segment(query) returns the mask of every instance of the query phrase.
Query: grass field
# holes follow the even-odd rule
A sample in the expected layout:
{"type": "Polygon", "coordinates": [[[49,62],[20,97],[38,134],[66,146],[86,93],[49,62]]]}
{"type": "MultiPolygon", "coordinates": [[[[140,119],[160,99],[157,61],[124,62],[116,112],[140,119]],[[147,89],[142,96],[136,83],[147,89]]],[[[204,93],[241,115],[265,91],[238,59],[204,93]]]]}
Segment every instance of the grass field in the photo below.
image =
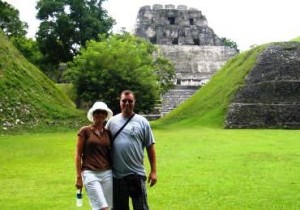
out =
{"type": "MultiPolygon", "coordinates": [[[[148,189],[150,210],[300,210],[300,130],[264,130],[260,129],[228,130],[222,129],[232,99],[245,82],[245,78],[257,63],[257,57],[269,44],[255,47],[232,58],[211,78],[209,82],[182,104],[162,118],[152,123],[157,143],[158,184],[148,189]]],[[[2,79],[0,81],[0,111],[0,200],[0,210],[67,210],[78,209],[75,205],[75,181],[74,154],[77,130],[62,132],[62,130],[82,124],[81,118],[85,118],[83,112],[77,109],[67,95],[74,100],[74,96],[69,84],[56,86],[65,93],[61,93],[50,80],[31,64],[27,62],[5,37],[0,34],[0,55],[2,79]],[[16,131],[19,135],[9,135],[16,131]]],[[[79,209],[86,210],[90,208],[84,191],[84,206],[79,209]]],[[[147,158],[145,164],[149,168],[147,158]]]]}
{"type": "MultiPolygon", "coordinates": [[[[156,186],[148,189],[150,208],[154,210],[230,210],[245,209],[265,210],[274,209],[287,210],[300,209],[300,130],[227,130],[216,128],[195,127],[187,129],[188,128],[173,127],[154,129],[157,144],[158,182],[156,186]]],[[[78,209],[75,205],[75,192],[74,181],[75,173],[73,160],[76,135],[76,131],[61,133],[45,133],[37,134],[0,136],[0,210],[17,209],[44,209],[78,209]]],[[[90,209],[85,193],[84,196],[84,205],[81,209],[90,209]]]]}

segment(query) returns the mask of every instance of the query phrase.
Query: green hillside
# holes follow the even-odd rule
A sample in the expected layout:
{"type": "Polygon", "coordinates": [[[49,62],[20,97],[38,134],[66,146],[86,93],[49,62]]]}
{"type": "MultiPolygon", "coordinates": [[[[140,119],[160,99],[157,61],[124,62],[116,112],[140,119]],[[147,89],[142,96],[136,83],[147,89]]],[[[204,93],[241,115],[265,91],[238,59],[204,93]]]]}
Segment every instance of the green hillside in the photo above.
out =
{"type": "Polygon", "coordinates": [[[43,125],[50,126],[66,124],[73,121],[83,114],[76,109],[74,103],[63,93],[56,87],[52,81],[37,68],[25,59],[17,49],[11,44],[3,33],[0,33],[0,117],[0,132],[10,131],[22,128],[31,128],[43,125]]]}
{"type": "Polygon", "coordinates": [[[239,87],[243,86],[245,77],[255,64],[257,55],[265,49],[267,45],[261,45],[238,55],[228,61],[212,78],[208,83],[196,92],[193,96],[162,118],[152,123],[153,126],[157,127],[168,124],[178,124],[190,126],[196,126],[222,127],[223,125],[228,106],[234,94],[239,87]]]}
{"type": "Polygon", "coordinates": [[[300,37],[296,37],[290,40],[291,41],[300,42],[300,37]]]}

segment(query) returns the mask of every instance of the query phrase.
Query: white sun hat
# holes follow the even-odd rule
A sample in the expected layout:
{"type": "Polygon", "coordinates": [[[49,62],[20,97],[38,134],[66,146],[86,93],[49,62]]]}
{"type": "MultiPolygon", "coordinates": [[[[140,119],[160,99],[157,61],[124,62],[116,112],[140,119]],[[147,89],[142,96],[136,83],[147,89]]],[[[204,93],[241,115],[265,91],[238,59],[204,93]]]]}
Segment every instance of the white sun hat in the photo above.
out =
{"type": "Polygon", "coordinates": [[[107,106],[104,102],[97,101],[99,102],[95,102],[93,106],[89,110],[87,114],[87,117],[89,121],[94,122],[93,117],[93,112],[97,110],[103,110],[107,112],[107,116],[105,120],[109,120],[113,115],[113,113],[107,106]]]}

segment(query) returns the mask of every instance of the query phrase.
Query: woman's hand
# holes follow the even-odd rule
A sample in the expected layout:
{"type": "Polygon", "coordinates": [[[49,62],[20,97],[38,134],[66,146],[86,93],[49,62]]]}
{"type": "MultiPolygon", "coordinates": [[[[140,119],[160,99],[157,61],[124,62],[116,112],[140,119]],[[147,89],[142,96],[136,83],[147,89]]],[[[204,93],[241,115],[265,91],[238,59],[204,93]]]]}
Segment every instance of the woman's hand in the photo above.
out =
{"type": "Polygon", "coordinates": [[[76,182],[75,185],[77,189],[82,189],[83,185],[82,178],[81,176],[76,178],[76,182]]]}

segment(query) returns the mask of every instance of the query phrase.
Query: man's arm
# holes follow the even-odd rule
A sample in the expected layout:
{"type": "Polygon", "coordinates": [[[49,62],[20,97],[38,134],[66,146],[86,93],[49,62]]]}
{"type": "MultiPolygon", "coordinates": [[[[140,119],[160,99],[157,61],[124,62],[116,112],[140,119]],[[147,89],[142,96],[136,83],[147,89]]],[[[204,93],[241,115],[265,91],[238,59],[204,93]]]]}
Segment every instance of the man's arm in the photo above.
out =
{"type": "Polygon", "coordinates": [[[147,150],[148,157],[151,169],[148,179],[148,183],[150,183],[150,187],[151,187],[156,184],[157,180],[156,167],[156,157],[155,144],[151,144],[146,150],[147,150]]]}

